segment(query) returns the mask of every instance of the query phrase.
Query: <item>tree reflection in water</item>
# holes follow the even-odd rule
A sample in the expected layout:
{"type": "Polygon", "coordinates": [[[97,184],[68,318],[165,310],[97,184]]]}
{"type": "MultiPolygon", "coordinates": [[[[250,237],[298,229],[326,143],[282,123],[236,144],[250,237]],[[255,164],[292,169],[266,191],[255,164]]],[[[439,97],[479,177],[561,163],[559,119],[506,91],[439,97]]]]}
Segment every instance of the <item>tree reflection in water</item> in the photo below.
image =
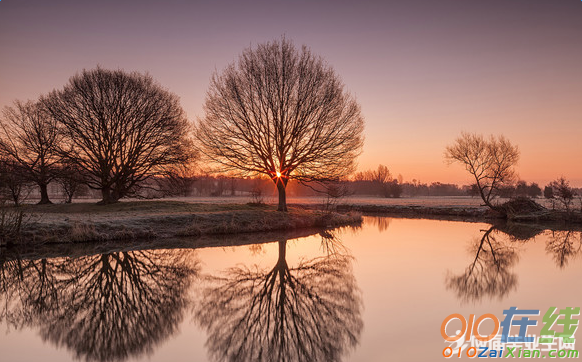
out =
{"type": "Polygon", "coordinates": [[[517,277],[511,270],[518,260],[518,242],[526,242],[543,233],[548,236],[546,244],[546,251],[551,254],[557,266],[561,268],[565,267],[570,259],[574,258],[582,253],[582,233],[573,231],[544,231],[543,227],[533,225],[527,226],[512,224],[497,226],[492,226],[484,232],[482,238],[472,245],[471,253],[475,255],[472,262],[461,275],[453,275],[449,273],[446,278],[446,288],[454,291],[459,299],[464,302],[477,302],[486,297],[501,299],[517,287],[517,277]]]}
{"type": "MultiPolygon", "coordinates": [[[[208,332],[207,347],[214,361],[337,361],[358,343],[363,324],[361,317],[362,299],[351,269],[352,257],[333,252],[324,257],[302,262],[296,267],[290,268],[286,260],[286,239],[278,242],[278,261],[271,270],[262,270],[258,268],[234,267],[225,272],[223,276],[208,276],[195,312],[195,319],[208,332]]],[[[339,250],[329,245],[331,234],[322,235],[326,250],[339,250]]]]}
{"type": "Polygon", "coordinates": [[[379,232],[383,232],[387,230],[389,227],[392,220],[393,219],[389,217],[379,216],[366,216],[365,222],[370,224],[376,226],[379,232]]]}
{"type": "Polygon", "coordinates": [[[555,262],[558,267],[563,268],[567,265],[569,260],[578,256],[582,251],[582,232],[566,231],[552,231],[546,245],[546,251],[552,255],[555,262]]]}
{"type": "Polygon", "coordinates": [[[447,289],[452,290],[456,293],[458,299],[464,302],[476,302],[485,297],[495,298],[496,297],[500,299],[504,297],[517,286],[517,277],[511,270],[518,260],[517,247],[507,237],[504,241],[503,236],[507,235],[497,230],[494,225],[484,232],[483,236],[472,245],[471,252],[475,255],[471,264],[466,268],[464,273],[460,275],[454,275],[449,273],[446,278],[446,285],[447,289]]]}
{"type": "Polygon", "coordinates": [[[148,250],[110,253],[74,258],[64,258],[33,260],[12,260],[1,265],[1,291],[5,301],[1,314],[13,327],[20,328],[25,326],[38,327],[42,339],[74,351],[75,357],[90,361],[114,361],[151,353],[154,346],[173,334],[183,317],[188,301],[186,293],[193,276],[198,273],[198,266],[190,250],[148,250]]]}

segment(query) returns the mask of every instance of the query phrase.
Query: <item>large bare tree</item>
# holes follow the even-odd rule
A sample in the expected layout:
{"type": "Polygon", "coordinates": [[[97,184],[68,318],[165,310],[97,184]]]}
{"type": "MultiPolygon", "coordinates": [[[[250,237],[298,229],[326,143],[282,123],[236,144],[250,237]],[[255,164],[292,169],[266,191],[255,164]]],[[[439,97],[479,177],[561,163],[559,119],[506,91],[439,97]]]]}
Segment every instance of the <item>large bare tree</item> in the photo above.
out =
{"type": "Polygon", "coordinates": [[[481,135],[464,133],[452,145],[446,147],[445,154],[445,158],[450,162],[458,162],[464,165],[466,169],[475,179],[479,194],[486,205],[493,209],[500,209],[491,203],[498,190],[503,186],[513,183],[517,177],[514,168],[519,159],[519,151],[517,146],[512,145],[508,139],[501,135],[496,137],[492,135],[487,139],[481,135]]]}
{"type": "Polygon", "coordinates": [[[3,116],[0,125],[0,153],[4,159],[10,160],[19,166],[23,173],[22,177],[39,186],[41,198],[39,204],[50,204],[47,187],[56,175],[57,165],[60,159],[57,148],[62,136],[58,131],[56,121],[43,108],[40,104],[32,101],[24,102],[16,101],[13,107],[6,107],[3,112],[3,116]]]}
{"type": "Polygon", "coordinates": [[[97,68],[93,70],[86,70],[70,78],[69,82],[62,90],[54,91],[42,99],[43,103],[52,116],[58,121],[65,135],[62,152],[66,159],[80,167],[84,172],[89,186],[102,192],[102,203],[111,203],[134,192],[148,178],[165,174],[173,166],[187,162],[193,157],[190,139],[190,128],[184,112],[179,103],[179,98],[156,83],[151,76],[135,72],[129,73],[119,70],[114,71],[97,68]]]}
{"type": "Polygon", "coordinates": [[[364,123],[358,102],[344,90],[344,85],[331,67],[305,47],[298,49],[289,40],[283,39],[244,50],[238,61],[230,65],[220,74],[216,73],[212,78],[204,107],[205,117],[198,123],[197,136],[203,153],[223,171],[237,171],[241,176],[266,174],[275,182],[279,195],[279,211],[286,211],[286,185],[291,178],[304,182],[317,180],[324,181],[336,180],[352,172],[363,143],[362,135],[364,123]]]}

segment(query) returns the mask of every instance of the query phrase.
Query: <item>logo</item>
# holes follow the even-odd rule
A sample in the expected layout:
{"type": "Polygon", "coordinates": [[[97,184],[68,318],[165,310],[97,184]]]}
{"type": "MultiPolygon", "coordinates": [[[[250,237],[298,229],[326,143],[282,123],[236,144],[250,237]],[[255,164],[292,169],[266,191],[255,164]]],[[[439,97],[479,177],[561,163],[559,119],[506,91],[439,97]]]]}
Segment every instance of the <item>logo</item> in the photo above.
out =
{"type": "Polygon", "coordinates": [[[451,344],[443,349],[442,354],[446,358],[467,356],[471,358],[475,357],[488,358],[578,358],[579,352],[575,348],[575,340],[574,335],[578,328],[579,322],[575,317],[580,315],[580,307],[559,309],[555,307],[551,307],[546,311],[541,319],[541,324],[537,324],[541,311],[537,309],[520,309],[511,306],[508,310],[503,310],[504,318],[501,322],[495,315],[490,313],[484,314],[477,318],[472,313],[467,320],[463,315],[455,313],[448,316],[443,320],[440,330],[442,337],[451,344]],[[484,322],[489,320],[493,322],[493,331],[487,335],[482,335],[479,328],[484,322]],[[449,333],[451,328],[446,329],[453,321],[461,323],[461,329],[452,334],[449,333]],[[538,326],[542,326],[538,336],[528,334],[528,328],[538,326]]]}

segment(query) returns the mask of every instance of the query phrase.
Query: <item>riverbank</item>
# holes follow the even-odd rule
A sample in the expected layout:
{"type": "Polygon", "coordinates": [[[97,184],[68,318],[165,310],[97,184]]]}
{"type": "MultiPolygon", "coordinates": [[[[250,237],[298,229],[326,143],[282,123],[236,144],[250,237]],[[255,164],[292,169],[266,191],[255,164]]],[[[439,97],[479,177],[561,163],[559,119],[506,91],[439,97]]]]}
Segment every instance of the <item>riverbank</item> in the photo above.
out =
{"type": "Polygon", "coordinates": [[[5,244],[18,244],[69,243],[99,241],[149,239],[163,239],[179,237],[197,237],[206,235],[239,234],[317,228],[328,228],[361,223],[361,214],[353,212],[342,214],[293,207],[286,213],[276,211],[276,207],[272,205],[232,204],[196,204],[177,201],[130,201],[107,205],[98,205],[85,203],[44,205],[26,205],[20,208],[7,208],[6,212],[22,211],[24,215],[18,239],[5,240],[5,244]]]}
{"type": "Polygon", "coordinates": [[[336,207],[337,212],[359,212],[368,215],[377,215],[395,217],[436,219],[441,220],[485,222],[494,223],[500,220],[506,220],[511,222],[528,224],[561,225],[582,225],[582,213],[578,211],[570,211],[546,209],[541,206],[539,208],[528,210],[508,207],[507,213],[503,214],[481,206],[477,207],[437,206],[407,205],[369,205],[361,204],[357,205],[341,204],[336,207]]]}

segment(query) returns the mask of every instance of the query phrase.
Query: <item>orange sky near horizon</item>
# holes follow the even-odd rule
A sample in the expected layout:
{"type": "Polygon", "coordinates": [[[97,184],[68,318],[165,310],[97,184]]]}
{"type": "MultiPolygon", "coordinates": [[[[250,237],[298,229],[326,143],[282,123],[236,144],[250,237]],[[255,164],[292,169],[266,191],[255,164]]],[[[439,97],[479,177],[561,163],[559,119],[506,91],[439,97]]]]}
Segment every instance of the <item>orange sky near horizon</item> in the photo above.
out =
{"type": "Polygon", "coordinates": [[[181,97],[182,105],[192,120],[203,116],[202,106],[211,75],[235,60],[245,47],[285,36],[299,45],[304,44],[326,59],[345,83],[346,89],[357,97],[366,121],[364,152],[358,161],[360,169],[376,168],[379,163],[387,165],[394,175],[402,174],[406,182],[414,179],[429,183],[435,181],[468,184],[473,181],[460,164],[446,165],[443,151],[462,131],[486,134],[503,134],[521,149],[521,157],[517,170],[522,179],[543,185],[560,176],[567,177],[573,186],[582,187],[582,45],[582,2],[573,0],[528,0],[472,2],[462,0],[373,1],[348,2],[344,1],[248,1],[190,2],[175,0],[165,2],[143,1],[134,4],[109,1],[83,3],[72,1],[8,0],[0,2],[0,108],[18,100],[33,99],[65,84],[70,76],[84,68],[103,67],[148,72],[165,87],[181,97]]]}

